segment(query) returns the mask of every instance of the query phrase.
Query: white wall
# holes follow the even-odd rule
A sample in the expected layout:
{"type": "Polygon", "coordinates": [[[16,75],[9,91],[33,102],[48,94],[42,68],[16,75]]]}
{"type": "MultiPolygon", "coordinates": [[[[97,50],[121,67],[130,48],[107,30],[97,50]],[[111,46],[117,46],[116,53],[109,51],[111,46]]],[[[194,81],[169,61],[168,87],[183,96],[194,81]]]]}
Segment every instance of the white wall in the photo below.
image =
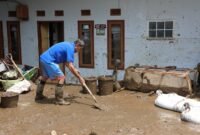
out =
{"type": "MultiPolygon", "coordinates": [[[[64,20],[64,30],[65,40],[69,40],[72,41],[77,38],[77,20],[94,20],[94,24],[107,24],[107,20],[117,20],[115,19],[125,20],[125,68],[138,63],[141,65],[147,65],[170,66],[174,65],[178,67],[193,68],[200,62],[200,8],[199,9],[200,1],[198,0],[121,0],[46,0],[18,0],[21,2],[29,6],[29,21],[21,21],[20,28],[21,26],[22,60],[23,64],[33,65],[38,66],[38,56],[37,21],[42,20],[64,20]],[[174,35],[175,39],[173,41],[165,40],[147,40],[148,32],[148,20],[166,20],[168,19],[175,21],[174,30],[175,28],[174,35]],[[110,8],[121,8],[122,16],[110,16],[110,8]],[[80,16],[80,9],[91,9],[91,16],[80,16]],[[46,17],[36,17],[36,10],[46,10],[46,17]],[[64,17],[54,17],[54,10],[64,10],[64,17]]],[[[112,74],[112,70],[107,70],[107,33],[103,36],[96,36],[96,31],[94,31],[95,61],[95,69],[79,69],[83,76],[95,76],[112,74]]],[[[3,22],[4,30],[4,40],[5,52],[7,52],[7,45],[6,20],[15,20],[15,18],[7,18],[7,10],[14,10],[16,4],[13,2],[0,2],[0,18],[3,22]]],[[[76,79],[69,73],[67,73],[69,80],[74,82],[76,79]]],[[[119,79],[123,79],[124,71],[120,71],[119,79]]],[[[75,65],[78,67],[78,57],[76,57],[75,65]]]]}

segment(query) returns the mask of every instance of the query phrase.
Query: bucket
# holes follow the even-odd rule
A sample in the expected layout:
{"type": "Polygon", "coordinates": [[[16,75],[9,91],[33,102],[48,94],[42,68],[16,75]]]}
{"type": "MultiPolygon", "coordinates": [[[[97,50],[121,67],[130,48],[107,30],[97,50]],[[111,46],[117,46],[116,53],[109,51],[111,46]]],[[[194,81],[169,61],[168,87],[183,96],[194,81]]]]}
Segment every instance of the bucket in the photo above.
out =
{"type": "Polygon", "coordinates": [[[3,88],[5,91],[12,86],[17,83],[23,80],[23,78],[19,78],[15,80],[4,80],[0,79],[0,83],[2,84],[3,88]]]}
{"type": "Polygon", "coordinates": [[[1,101],[0,106],[4,108],[8,108],[17,107],[19,96],[19,94],[18,93],[10,92],[3,92],[1,96],[1,101]]]}
{"type": "Polygon", "coordinates": [[[113,93],[113,77],[111,76],[99,76],[98,79],[99,95],[108,95],[113,93]]]}
{"type": "MultiPolygon", "coordinates": [[[[93,94],[96,94],[97,92],[97,78],[95,77],[87,77],[86,79],[85,77],[85,82],[86,84],[93,94]]],[[[83,88],[83,92],[84,94],[88,94],[88,92],[86,88],[84,86],[83,88]]]]}

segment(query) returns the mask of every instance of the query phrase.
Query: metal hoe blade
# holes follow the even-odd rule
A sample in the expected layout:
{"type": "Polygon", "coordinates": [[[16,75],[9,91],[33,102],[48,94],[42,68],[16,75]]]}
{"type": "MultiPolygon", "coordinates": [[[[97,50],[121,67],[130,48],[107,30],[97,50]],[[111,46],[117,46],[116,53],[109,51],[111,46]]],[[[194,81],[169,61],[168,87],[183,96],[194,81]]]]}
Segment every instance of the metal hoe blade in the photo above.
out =
{"type": "Polygon", "coordinates": [[[83,85],[92,97],[94,100],[95,101],[94,108],[101,110],[103,110],[102,107],[101,108],[97,101],[95,97],[92,93],[91,91],[85,83],[83,85]]]}

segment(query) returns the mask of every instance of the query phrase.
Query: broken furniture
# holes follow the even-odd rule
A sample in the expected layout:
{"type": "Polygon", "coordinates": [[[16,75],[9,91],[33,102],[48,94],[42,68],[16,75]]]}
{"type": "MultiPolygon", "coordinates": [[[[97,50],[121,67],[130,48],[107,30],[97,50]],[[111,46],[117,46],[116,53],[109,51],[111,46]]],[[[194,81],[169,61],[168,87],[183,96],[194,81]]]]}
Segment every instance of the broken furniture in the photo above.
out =
{"type": "Polygon", "coordinates": [[[185,69],[167,68],[169,67],[164,68],[141,66],[136,67],[134,66],[130,66],[125,70],[124,81],[125,88],[127,89],[144,92],[156,91],[157,89],[161,89],[164,93],[174,92],[181,95],[185,95],[192,94],[193,91],[192,84],[195,84],[198,73],[196,70],[189,69],[185,69]]]}

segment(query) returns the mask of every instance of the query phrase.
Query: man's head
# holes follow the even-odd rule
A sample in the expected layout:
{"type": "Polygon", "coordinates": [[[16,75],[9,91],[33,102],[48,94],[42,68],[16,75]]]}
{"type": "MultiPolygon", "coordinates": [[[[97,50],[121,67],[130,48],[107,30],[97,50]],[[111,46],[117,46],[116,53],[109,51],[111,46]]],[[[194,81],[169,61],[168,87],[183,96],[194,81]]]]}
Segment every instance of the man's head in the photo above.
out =
{"type": "Polygon", "coordinates": [[[84,47],[85,44],[83,40],[79,39],[78,38],[75,42],[75,44],[80,46],[83,47],[84,47]]]}
{"type": "Polygon", "coordinates": [[[85,44],[83,40],[79,39],[78,38],[75,42],[74,40],[75,46],[75,52],[79,52],[80,49],[85,46],[85,44]]]}

